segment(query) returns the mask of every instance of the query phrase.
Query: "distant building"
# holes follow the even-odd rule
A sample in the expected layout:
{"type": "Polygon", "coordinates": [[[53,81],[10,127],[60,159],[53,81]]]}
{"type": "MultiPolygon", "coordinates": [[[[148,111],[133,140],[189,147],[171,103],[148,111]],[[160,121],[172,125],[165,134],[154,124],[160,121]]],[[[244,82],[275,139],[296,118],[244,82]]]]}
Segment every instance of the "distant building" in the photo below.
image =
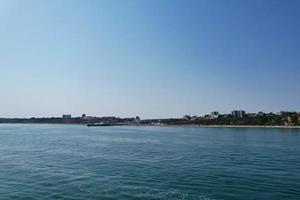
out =
{"type": "Polygon", "coordinates": [[[191,121],[196,121],[198,118],[198,116],[194,115],[196,116],[192,116],[191,119],[191,121]]]}
{"type": "Polygon", "coordinates": [[[286,111],[281,111],[277,114],[282,115],[284,115],[290,112],[286,111]]]}
{"type": "Polygon", "coordinates": [[[209,115],[204,115],[204,119],[211,119],[211,116],[209,115]]]}
{"type": "Polygon", "coordinates": [[[250,117],[256,117],[258,115],[255,113],[247,113],[247,116],[250,117]]]}
{"type": "Polygon", "coordinates": [[[136,116],[134,120],[135,123],[140,123],[141,120],[139,116],[136,116]]]}
{"type": "Polygon", "coordinates": [[[212,114],[210,116],[212,119],[220,117],[219,116],[219,112],[218,111],[214,111],[210,113],[212,114]]]}
{"type": "Polygon", "coordinates": [[[259,111],[257,115],[260,116],[264,116],[266,114],[264,112],[260,111],[259,111]]]}
{"type": "Polygon", "coordinates": [[[65,114],[61,117],[64,119],[71,119],[71,117],[72,119],[71,114],[65,114]]]}
{"type": "Polygon", "coordinates": [[[223,114],[222,117],[225,118],[230,116],[230,114],[223,114]]]}
{"type": "Polygon", "coordinates": [[[87,114],[82,114],[81,119],[84,120],[96,120],[97,118],[98,117],[90,116],[85,115],[87,114]]]}
{"type": "Polygon", "coordinates": [[[292,117],[291,116],[287,116],[287,118],[286,118],[289,125],[292,123],[292,117]]]}
{"type": "Polygon", "coordinates": [[[244,110],[234,110],[233,112],[232,110],[232,115],[237,118],[241,118],[245,117],[246,113],[244,110]]]}

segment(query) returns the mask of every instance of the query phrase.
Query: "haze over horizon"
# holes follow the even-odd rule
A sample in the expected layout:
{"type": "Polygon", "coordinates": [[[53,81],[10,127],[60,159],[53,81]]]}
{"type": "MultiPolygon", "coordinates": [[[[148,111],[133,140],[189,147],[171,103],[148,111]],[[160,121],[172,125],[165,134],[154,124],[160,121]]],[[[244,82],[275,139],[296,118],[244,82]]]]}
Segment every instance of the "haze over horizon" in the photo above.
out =
{"type": "Polygon", "coordinates": [[[186,114],[197,115],[208,113],[215,110],[226,114],[234,109],[244,109],[250,112],[276,112],[282,110],[300,111],[300,1],[294,0],[255,0],[251,1],[237,0],[226,1],[218,0],[195,0],[183,1],[177,0],[153,1],[139,0],[110,1],[82,0],[74,1],[0,0],[0,68],[1,72],[0,85],[1,96],[0,101],[0,117],[48,117],[69,114],[79,116],[83,113],[94,116],[111,116],[130,117],[138,115],[144,118],[180,117],[186,114]]]}

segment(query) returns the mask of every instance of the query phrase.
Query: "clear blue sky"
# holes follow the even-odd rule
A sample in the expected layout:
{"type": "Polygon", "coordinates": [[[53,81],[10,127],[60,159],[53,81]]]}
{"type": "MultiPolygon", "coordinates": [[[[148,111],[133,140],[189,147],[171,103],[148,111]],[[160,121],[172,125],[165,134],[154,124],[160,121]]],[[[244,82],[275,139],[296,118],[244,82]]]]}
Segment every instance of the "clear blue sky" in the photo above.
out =
{"type": "Polygon", "coordinates": [[[233,109],[244,109],[252,112],[261,111],[300,110],[300,0],[194,0],[109,0],[105,1],[97,0],[50,0],[46,1],[36,0],[0,0],[0,117],[60,116],[65,113],[79,116],[83,113],[100,116],[134,116],[139,115],[143,118],[181,116],[185,114],[198,115],[212,111],[229,112],[233,109]]]}

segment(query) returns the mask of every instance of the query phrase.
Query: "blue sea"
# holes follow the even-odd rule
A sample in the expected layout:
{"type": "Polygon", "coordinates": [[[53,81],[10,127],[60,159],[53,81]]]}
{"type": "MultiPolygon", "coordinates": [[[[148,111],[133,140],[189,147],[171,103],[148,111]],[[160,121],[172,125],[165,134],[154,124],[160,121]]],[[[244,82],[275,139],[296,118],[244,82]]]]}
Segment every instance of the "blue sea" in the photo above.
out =
{"type": "Polygon", "coordinates": [[[109,200],[120,199],[129,200],[134,199],[205,200],[300,200],[300,129],[227,128],[146,127],[121,126],[109,127],[88,127],[81,125],[48,125],[0,124],[0,199],[23,200],[59,199],[68,200],[80,200],[89,199],[109,200]]]}

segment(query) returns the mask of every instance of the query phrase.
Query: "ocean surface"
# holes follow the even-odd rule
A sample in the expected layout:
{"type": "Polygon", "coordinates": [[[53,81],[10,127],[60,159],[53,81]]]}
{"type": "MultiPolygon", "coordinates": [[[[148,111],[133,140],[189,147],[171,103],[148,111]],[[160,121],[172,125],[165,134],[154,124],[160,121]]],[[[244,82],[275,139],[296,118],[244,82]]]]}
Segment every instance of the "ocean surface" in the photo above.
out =
{"type": "Polygon", "coordinates": [[[118,199],[127,200],[131,199],[226,200],[300,200],[300,130],[294,129],[229,128],[193,128],[171,127],[89,127],[78,125],[42,125],[0,124],[0,200],[61,199],[67,200],[98,199],[118,199]]]}

